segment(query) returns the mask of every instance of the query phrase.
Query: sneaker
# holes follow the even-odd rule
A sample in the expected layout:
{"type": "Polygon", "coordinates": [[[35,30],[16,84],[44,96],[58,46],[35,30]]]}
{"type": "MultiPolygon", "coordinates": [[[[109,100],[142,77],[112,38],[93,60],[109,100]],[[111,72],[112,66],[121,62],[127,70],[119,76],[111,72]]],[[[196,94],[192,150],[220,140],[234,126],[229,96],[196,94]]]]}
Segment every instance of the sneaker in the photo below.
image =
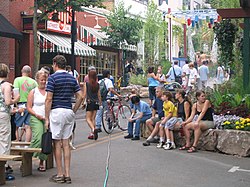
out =
{"type": "Polygon", "coordinates": [[[69,184],[73,183],[72,182],[70,177],[65,177],[65,183],[69,184]]]}
{"type": "Polygon", "coordinates": [[[176,149],[176,146],[174,142],[170,143],[172,144],[172,149],[176,149]]]}
{"type": "Polygon", "coordinates": [[[165,150],[169,150],[173,147],[172,146],[171,142],[167,142],[163,147],[165,150]]]}
{"type": "Polygon", "coordinates": [[[61,183],[65,183],[65,178],[66,177],[62,176],[53,175],[49,180],[50,182],[61,183]]]}
{"type": "Polygon", "coordinates": [[[15,180],[15,177],[12,175],[6,173],[5,178],[6,181],[10,181],[15,180]]]}
{"type": "Polygon", "coordinates": [[[88,139],[94,139],[94,134],[91,133],[88,137],[88,139]]]}
{"type": "Polygon", "coordinates": [[[143,143],[143,146],[150,146],[150,142],[147,141],[143,143]]]}
{"type": "Polygon", "coordinates": [[[147,142],[152,143],[158,143],[160,142],[156,139],[154,138],[150,138],[152,139],[147,140],[147,142]]]}
{"type": "Polygon", "coordinates": [[[163,148],[163,147],[165,143],[163,142],[159,142],[156,147],[159,148],[163,148]]]}
{"type": "Polygon", "coordinates": [[[126,139],[132,139],[133,137],[133,136],[129,134],[129,135],[123,137],[126,139]]]}
{"type": "Polygon", "coordinates": [[[131,141],[140,140],[140,137],[138,136],[133,137],[131,140],[133,140],[131,141]]]}

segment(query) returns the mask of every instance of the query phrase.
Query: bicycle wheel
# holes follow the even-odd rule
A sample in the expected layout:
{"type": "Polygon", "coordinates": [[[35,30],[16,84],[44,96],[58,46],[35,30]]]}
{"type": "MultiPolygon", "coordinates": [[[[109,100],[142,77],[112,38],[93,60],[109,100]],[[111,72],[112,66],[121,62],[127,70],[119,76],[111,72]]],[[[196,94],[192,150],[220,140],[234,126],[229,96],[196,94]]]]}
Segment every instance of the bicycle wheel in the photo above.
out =
{"type": "Polygon", "coordinates": [[[104,111],[103,109],[102,122],[103,128],[107,134],[113,133],[112,132],[114,128],[114,115],[112,111],[110,110],[106,110],[104,111]]]}
{"type": "Polygon", "coordinates": [[[126,131],[127,129],[128,124],[128,120],[131,116],[132,112],[129,106],[125,105],[124,105],[120,107],[118,113],[118,126],[121,130],[126,131]]]}

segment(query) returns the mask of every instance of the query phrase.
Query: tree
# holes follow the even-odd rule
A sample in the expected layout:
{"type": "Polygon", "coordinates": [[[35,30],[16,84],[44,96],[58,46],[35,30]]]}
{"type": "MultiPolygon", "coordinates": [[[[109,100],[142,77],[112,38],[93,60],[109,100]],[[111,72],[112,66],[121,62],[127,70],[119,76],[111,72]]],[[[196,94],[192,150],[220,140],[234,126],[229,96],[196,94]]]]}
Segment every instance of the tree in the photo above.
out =
{"type": "Polygon", "coordinates": [[[139,42],[140,38],[140,31],[142,28],[142,22],[139,16],[129,15],[129,11],[131,7],[127,9],[124,8],[124,4],[120,3],[111,13],[111,14],[107,15],[107,21],[111,25],[107,27],[103,27],[102,30],[103,31],[107,33],[108,39],[107,39],[109,43],[112,47],[119,48],[121,44],[126,43],[135,45],[139,42]]]}
{"type": "Polygon", "coordinates": [[[240,6],[239,0],[209,0],[208,3],[210,3],[213,8],[239,8],[240,6]]]}
{"type": "Polygon", "coordinates": [[[103,0],[34,0],[34,6],[33,25],[34,53],[34,67],[33,69],[34,73],[38,71],[39,66],[40,62],[40,50],[39,43],[37,37],[37,24],[38,24],[40,20],[47,19],[49,14],[51,13],[58,12],[64,12],[68,11],[68,7],[71,7],[73,10],[78,11],[82,11],[81,7],[83,6],[87,7],[92,6],[97,6],[102,7],[102,4],[103,0]],[[40,14],[36,13],[39,9],[42,13],[40,14]]]}
{"type": "Polygon", "coordinates": [[[150,64],[152,64],[155,60],[158,53],[163,56],[160,60],[165,60],[165,50],[166,44],[164,44],[165,41],[164,36],[166,39],[167,34],[166,32],[167,28],[167,24],[166,23],[163,19],[162,15],[157,9],[157,5],[155,4],[151,1],[148,7],[146,15],[146,20],[143,29],[144,33],[145,53],[145,61],[150,64]]]}

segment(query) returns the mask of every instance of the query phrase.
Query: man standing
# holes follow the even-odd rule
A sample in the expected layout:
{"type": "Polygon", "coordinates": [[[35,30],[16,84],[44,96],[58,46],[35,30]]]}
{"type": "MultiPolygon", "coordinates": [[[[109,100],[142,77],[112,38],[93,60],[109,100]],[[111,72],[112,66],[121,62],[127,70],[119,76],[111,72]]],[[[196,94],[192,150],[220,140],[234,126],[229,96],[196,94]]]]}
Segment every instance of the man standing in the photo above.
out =
{"type": "Polygon", "coordinates": [[[202,62],[203,64],[199,67],[198,71],[200,76],[201,85],[202,89],[205,89],[207,85],[209,70],[207,66],[207,62],[209,61],[204,61],[202,62]]]}
{"type": "Polygon", "coordinates": [[[170,68],[166,76],[166,78],[169,78],[170,80],[170,82],[176,82],[176,77],[179,76],[179,77],[182,76],[182,70],[178,65],[178,61],[174,61],[174,65],[170,68]]]}
{"type": "Polygon", "coordinates": [[[26,107],[28,95],[31,90],[37,86],[37,84],[35,80],[31,78],[30,79],[31,74],[31,70],[30,66],[26,65],[24,65],[21,71],[22,75],[23,76],[15,78],[14,83],[14,87],[19,89],[20,99],[18,103],[17,104],[18,108],[18,112],[15,115],[15,121],[17,128],[16,138],[19,140],[20,139],[18,133],[18,128],[23,126],[24,124],[26,134],[25,139],[26,142],[30,142],[31,140],[32,135],[30,126],[29,125],[29,119],[30,115],[27,110],[26,107]]]}
{"type": "MultiPolygon", "coordinates": [[[[110,79],[110,71],[108,70],[103,70],[103,79],[102,79],[98,82],[100,86],[100,90],[101,94],[102,92],[101,88],[102,90],[101,84],[103,80],[104,82],[104,86],[106,87],[107,93],[110,92],[113,94],[118,95],[116,96],[121,97],[114,89],[114,87],[112,81],[110,79]]],[[[101,106],[97,112],[96,117],[96,126],[97,132],[102,132],[101,127],[102,122],[102,118],[103,110],[106,109],[107,109],[107,94],[104,96],[100,95],[102,96],[102,108],[101,106]]]]}
{"type": "Polygon", "coordinates": [[[53,58],[53,69],[55,73],[51,75],[48,79],[47,88],[46,86],[47,96],[45,102],[45,125],[47,129],[49,126],[52,133],[53,144],[54,146],[54,151],[55,159],[57,167],[57,175],[52,176],[50,179],[51,182],[62,183],[71,183],[70,172],[70,168],[71,150],[69,144],[69,139],[72,134],[73,126],[74,128],[75,113],[79,107],[82,101],[82,94],[79,85],[74,77],[67,73],[65,69],[66,67],[66,61],[65,57],[61,55],[58,55],[53,58]],[[76,102],[72,111],[71,99],[75,93],[76,102]],[[62,162],[62,156],[64,159],[64,169],[62,162]]]}

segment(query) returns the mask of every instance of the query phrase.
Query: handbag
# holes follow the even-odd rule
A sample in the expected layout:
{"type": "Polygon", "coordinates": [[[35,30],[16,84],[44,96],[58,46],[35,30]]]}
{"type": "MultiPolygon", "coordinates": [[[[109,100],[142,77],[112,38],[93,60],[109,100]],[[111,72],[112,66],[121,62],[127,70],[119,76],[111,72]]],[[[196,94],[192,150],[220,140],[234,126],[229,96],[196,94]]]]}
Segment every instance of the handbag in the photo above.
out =
{"type": "Polygon", "coordinates": [[[49,130],[49,128],[42,136],[42,140],[41,145],[42,151],[40,151],[44,154],[48,154],[47,155],[52,153],[52,134],[49,130]]]}
{"type": "Polygon", "coordinates": [[[182,77],[181,76],[177,76],[175,72],[174,65],[173,68],[172,66],[175,78],[175,82],[179,82],[177,83],[182,84],[182,77]]]}

